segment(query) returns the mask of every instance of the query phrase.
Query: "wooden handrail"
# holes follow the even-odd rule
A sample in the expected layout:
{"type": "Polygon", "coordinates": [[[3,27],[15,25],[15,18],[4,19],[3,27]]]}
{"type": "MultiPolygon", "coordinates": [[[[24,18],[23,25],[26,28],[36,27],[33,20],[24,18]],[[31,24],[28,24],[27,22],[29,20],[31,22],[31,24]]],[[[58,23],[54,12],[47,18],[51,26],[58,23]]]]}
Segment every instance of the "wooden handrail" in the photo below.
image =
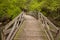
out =
{"type": "Polygon", "coordinates": [[[58,33],[56,32],[60,29],[56,27],[52,22],[48,20],[48,18],[43,15],[43,14],[39,12],[38,15],[41,16],[42,16],[40,20],[40,18],[39,16],[40,21],[43,17],[43,20],[41,21],[46,21],[49,26],[50,30],[56,33],[58,33]]]}
{"type": "MultiPolygon", "coordinates": [[[[19,29],[19,27],[17,27],[17,28],[12,36],[10,40],[12,40],[19,29]]],[[[23,18],[19,26],[21,27],[22,24],[24,20],[23,18]]]]}
{"type": "Polygon", "coordinates": [[[42,28],[43,27],[46,34],[49,40],[54,40],[54,39],[51,33],[48,25],[47,26],[47,22],[46,22],[44,17],[39,13],[38,14],[38,18],[42,24],[42,28]]]}
{"type": "Polygon", "coordinates": [[[11,40],[13,36],[12,35],[14,35],[16,30],[18,29],[20,24],[22,24],[22,22],[23,20],[22,19],[23,19],[23,14],[24,14],[24,12],[21,12],[17,17],[13,19],[11,22],[9,22],[7,25],[5,25],[5,29],[3,29],[3,32],[4,34],[6,36],[4,40],[11,40]],[[8,34],[8,35],[7,34],[8,34]],[[7,36],[6,35],[7,35],[7,36]]]}
{"type": "Polygon", "coordinates": [[[51,32],[52,31],[56,33],[57,33],[58,29],[59,30],[52,22],[47,19],[47,17],[46,17],[41,13],[39,11],[38,15],[38,19],[42,22],[44,28],[46,28],[45,31],[46,34],[49,39],[50,40],[54,40],[54,39],[51,32]],[[48,35],[49,35],[49,36],[48,37],[48,35]]]}
{"type": "Polygon", "coordinates": [[[16,21],[18,17],[22,15],[24,12],[21,12],[19,15],[6,25],[3,27],[5,27],[4,31],[5,31],[16,21]]]}
{"type": "Polygon", "coordinates": [[[51,40],[51,39],[46,29],[46,25],[43,25],[42,22],[40,21],[39,20],[40,24],[42,24],[42,28],[43,28],[45,33],[47,37],[45,37],[49,39],[47,40],[51,40]]]}
{"type": "Polygon", "coordinates": [[[17,16],[14,22],[14,26],[13,24],[12,29],[11,31],[7,37],[6,40],[11,40],[12,35],[14,34],[16,29],[18,28],[21,23],[22,19],[21,21],[23,15],[21,14],[18,16],[17,16]],[[20,23],[19,24],[19,22],[20,22],[20,23]]]}

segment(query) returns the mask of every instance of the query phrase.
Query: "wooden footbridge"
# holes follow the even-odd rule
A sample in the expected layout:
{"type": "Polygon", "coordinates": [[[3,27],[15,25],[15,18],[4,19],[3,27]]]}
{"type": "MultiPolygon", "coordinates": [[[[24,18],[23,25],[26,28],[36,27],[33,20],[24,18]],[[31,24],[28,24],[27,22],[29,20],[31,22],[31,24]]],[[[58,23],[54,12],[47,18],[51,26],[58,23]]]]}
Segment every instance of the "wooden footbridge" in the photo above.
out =
{"type": "MultiPolygon", "coordinates": [[[[38,12],[37,14],[39,15],[37,15],[38,19],[37,19],[34,17],[30,15],[28,15],[24,12],[21,12],[19,15],[6,25],[3,27],[6,27],[2,30],[1,35],[2,40],[55,40],[56,34],[57,34],[59,29],[51,22],[46,18],[48,17],[45,17],[42,13],[38,12]]],[[[35,12],[30,12],[27,14],[32,13],[33,14],[35,12]]]]}

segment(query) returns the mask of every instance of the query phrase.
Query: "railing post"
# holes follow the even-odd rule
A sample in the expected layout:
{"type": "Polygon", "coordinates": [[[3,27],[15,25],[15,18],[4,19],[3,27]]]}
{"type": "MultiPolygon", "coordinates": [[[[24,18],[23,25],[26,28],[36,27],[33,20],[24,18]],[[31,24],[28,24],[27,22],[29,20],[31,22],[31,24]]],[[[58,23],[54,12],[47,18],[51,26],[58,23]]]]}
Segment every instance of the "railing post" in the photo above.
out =
{"type": "Polygon", "coordinates": [[[0,29],[1,40],[5,40],[5,36],[2,29],[1,31],[0,29]]]}
{"type": "Polygon", "coordinates": [[[16,21],[13,26],[13,27],[6,40],[10,40],[11,36],[12,36],[12,32],[13,33],[16,26],[17,20],[16,21]]]}
{"type": "Polygon", "coordinates": [[[49,26],[45,20],[46,29],[48,33],[50,38],[52,39],[50,40],[54,40],[54,39],[51,32],[50,31],[49,26]]]}

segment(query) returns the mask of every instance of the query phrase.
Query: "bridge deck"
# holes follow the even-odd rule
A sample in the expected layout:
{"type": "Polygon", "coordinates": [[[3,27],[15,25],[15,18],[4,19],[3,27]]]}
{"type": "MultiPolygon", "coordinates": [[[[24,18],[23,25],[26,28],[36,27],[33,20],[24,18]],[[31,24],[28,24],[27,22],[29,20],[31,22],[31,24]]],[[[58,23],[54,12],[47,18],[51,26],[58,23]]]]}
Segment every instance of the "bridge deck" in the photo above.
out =
{"type": "Polygon", "coordinates": [[[41,23],[39,23],[39,21],[33,17],[28,15],[24,15],[25,20],[21,26],[21,27],[16,34],[13,40],[48,40],[48,39],[44,30],[44,28],[43,28],[41,23]]]}

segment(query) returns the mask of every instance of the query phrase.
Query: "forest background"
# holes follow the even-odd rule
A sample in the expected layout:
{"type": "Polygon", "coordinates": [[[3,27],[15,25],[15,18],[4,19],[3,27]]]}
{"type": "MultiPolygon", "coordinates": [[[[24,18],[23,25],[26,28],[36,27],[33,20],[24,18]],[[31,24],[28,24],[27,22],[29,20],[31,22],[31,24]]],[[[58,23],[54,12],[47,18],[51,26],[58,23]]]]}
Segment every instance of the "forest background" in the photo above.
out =
{"type": "Polygon", "coordinates": [[[60,0],[0,0],[0,26],[7,24],[7,23],[13,19],[19,14],[20,14],[21,11],[22,13],[22,9],[25,9],[29,11],[33,11],[36,10],[42,12],[46,17],[47,15],[48,19],[50,19],[56,26],[60,27],[60,0]]]}

